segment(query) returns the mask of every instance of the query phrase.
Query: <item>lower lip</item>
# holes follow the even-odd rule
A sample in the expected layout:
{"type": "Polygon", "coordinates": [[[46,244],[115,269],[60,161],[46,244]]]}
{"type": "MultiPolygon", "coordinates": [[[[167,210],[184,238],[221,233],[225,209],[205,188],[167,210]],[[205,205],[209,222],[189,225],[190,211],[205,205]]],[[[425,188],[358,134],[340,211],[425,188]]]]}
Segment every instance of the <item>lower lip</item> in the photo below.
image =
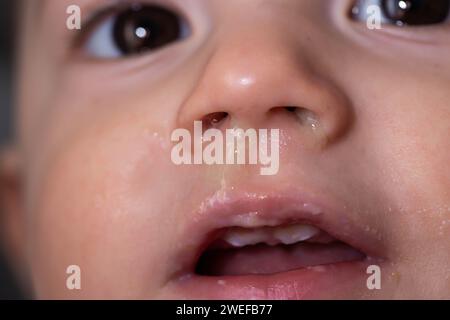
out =
{"type": "Polygon", "coordinates": [[[364,261],[346,262],[329,265],[311,267],[270,275],[219,276],[221,277],[192,275],[185,276],[175,281],[173,290],[175,299],[188,299],[229,300],[239,299],[246,300],[252,299],[271,300],[335,299],[344,298],[361,291],[367,290],[366,283],[368,276],[366,272],[367,268],[371,263],[364,261]]]}

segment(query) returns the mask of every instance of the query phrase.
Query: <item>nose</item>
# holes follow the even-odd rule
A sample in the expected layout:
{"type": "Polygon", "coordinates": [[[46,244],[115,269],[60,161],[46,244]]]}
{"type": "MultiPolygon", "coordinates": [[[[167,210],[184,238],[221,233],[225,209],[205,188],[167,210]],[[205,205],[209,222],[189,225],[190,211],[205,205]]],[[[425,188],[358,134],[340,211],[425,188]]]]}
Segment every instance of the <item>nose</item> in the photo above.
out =
{"type": "Polygon", "coordinates": [[[308,46],[288,38],[279,30],[261,30],[256,26],[238,30],[229,28],[216,37],[214,47],[189,95],[182,105],[178,115],[178,126],[186,128],[192,127],[194,121],[202,121],[206,125],[241,127],[266,128],[277,126],[289,125],[290,129],[309,127],[313,130],[321,130],[322,134],[304,135],[304,139],[319,139],[325,141],[315,141],[322,145],[331,143],[347,131],[351,121],[351,111],[349,100],[343,91],[324,73],[315,68],[312,52],[307,52],[308,46]]]}

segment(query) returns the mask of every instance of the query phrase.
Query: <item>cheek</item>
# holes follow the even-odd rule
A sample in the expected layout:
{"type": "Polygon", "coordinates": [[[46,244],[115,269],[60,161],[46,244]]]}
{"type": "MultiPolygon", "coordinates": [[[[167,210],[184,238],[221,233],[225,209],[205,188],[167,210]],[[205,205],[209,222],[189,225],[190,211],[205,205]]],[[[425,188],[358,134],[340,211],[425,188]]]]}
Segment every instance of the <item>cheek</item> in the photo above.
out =
{"type": "MultiPolygon", "coordinates": [[[[405,95],[391,95],[382,115],[377,121],[377,125],[372,127],[379,133],[373,132],[376,149],[385,159],[385,166],[381,169],[390,177],[390,181],[394,194],[402,195],[405,207],[414,207],[434,205],[450,200],[450,170],[448,164],[450,160],[450,144],[447,137],[450,133],[450,106],[447,102],[450,97],[443,85],[435,83],[422,92],[417,92],[405,95]]],[[[409,86],[411,88],[419,88],[419,84],[409,86]]]]}
{"type": "Polygon", "coordinates": [[[393,60],[366,60],[361,64],[355,65],[355,70],[364,70],[364,73],[356,74],[352,80],[343,80],[352,97],[356,114],[353,133],[357,138],[356,144],[363,147],[364,152],[361,160],[371,165],[372,169],[366,171],[375,173],[374,180],[380,185],[403,207],[414,207],[414,200],[420,202],[449,200],[450,162],[450,143],[448,137],[450,133],[450,93],[448,89],[450,81],[450,64],[442,62],[438,71],[436,66],[417,61],[417,66],[412,69],[408,61],[393,60]],[[356,81],[367,77],[368,81],[356,81]]]}
{"type": "Polygon", "coordinates": [[[422,261],[430,261],[422,257],[428,256],[436,262],[440,260],[449,261],[448,242],[444,240],[449,236],[449,229],[441,224],[450,218],[450,144],[448,139],[450,132],[450,94],[448,90],[448,80],[443,78],[439,79],[427,76],[403,76],[403,81],[395,81],[387,83],[398,90],[386,90],[380,97],[378,106],[374,105],[373,117],[369,124],[365,141],[373,150],[369,153],[379,169],[374,171],[380,174],[377,180],[387,198],[392,200],[397,216],[386,211],[386,217],[391,224],[399,227],[393,233],[402,247],[401,251],[422,261]],[[434,250],[429,251],[429,243],[434,243],[434,250]]]}
{"type": "MultiPolygon", "coordinates": [[[[384,217],[379,219],[387,222],[384,228],[393,240],[391,242],[399,245],[398,250],[412,257],[421,257],[430,254],[434,260],[450,258],[447,239],[450,231],[443,222],[450,218],[450,139],[450,93],[448,89],[450,81],[450,65],[442,65],[438,73],[419,63],[417,67],[408,69],[401,63],[393,64],[383,61],[377,64],[367,62],[365,65],[359,64],[354,67],[356,75],[346,74],[348,78],[341,81],[347,86],[346,90],[351,93],[356,113],[354,127],[349,139],[355,139],[350,143],[354,152],[344,148],[342,153],[351,156],[358,156],[358,165],[356,170],[344,161],[337,162],[343,167],[363,178],[348,181],[348,185],[362,181],[365,185],[359,186],[377,195],[380,201],[374,203],[374,207],[381,208],[378,213],[384,217]],[[429,243],[434,243],[435,250],[429,251],[429,243]],[[364,82],[359,79],[369,79],[364,82]],[[359,74],[358,70],[365,71],[359,74]]],[[[346,181],[344,176],[341,181],[346,181]]]]}
{"type": "Polygon", "coordinates": [[[30,225],[30,247],[32,268],[37,294],[46,297],[82,295],[95,296],[108,296],[113,293],[124,298],[131,292],[139,295],[147,295],[162,284],[152,275],[163,274],[165,266],[164,242],[168,233],[163,227],[170,217],[162,212],[168,212],[168,204],[165,200],[174,190],[173,182],[175,177],[171,177],[170,150],[159,133],[142,127],[129,125],[103,129],[101,134],[88,132],[73,140],[67,148],[52,157],[52,161],[39,183],[39,191],[34,195],[36,206],[29,215],[34,218],[30,225]],[[81,266],[83,291],[79,292],[66,290],[66,268],[73,264],[81,266]]]}

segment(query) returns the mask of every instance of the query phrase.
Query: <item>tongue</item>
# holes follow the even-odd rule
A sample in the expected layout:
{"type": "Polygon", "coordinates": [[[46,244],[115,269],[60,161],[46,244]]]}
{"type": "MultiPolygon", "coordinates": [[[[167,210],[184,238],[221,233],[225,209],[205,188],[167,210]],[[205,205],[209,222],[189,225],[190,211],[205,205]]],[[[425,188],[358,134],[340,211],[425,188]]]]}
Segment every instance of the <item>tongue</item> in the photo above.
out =
{"type": "Polygon", "coordinates": [[[259,274],[271,274],[289,271],[310,266],[324,265],[342,262],[361,260],[365,257],[362,253],[351,247],[345,244],[338,242],[326,244],[303,243],[305,242],[292,245],[284,245],[270,246],[262,244],[235,249],[219,249],[206,252],[201,258],[198,265],[197,272],[203,275],[217,276],[259,274]]]}

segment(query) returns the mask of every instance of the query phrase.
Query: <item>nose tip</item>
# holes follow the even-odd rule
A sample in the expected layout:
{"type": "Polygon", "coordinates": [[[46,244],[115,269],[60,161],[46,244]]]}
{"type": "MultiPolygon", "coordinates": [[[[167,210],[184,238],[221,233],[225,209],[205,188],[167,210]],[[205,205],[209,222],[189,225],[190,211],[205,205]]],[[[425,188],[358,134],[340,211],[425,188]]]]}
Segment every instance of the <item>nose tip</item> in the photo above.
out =
{"type": "Polygon", "coordinates": [[[286,124],[295,121],[299,127],[309,127],[315,130],[323,130],[323,135],[314,135],[315,139],[325,139],[328,143],[341,136],[348,127],[351,119],[351,108],[345,93],[325,74],[319,72],[314,69],[314,61],[308,58],[313,55],[301,53],[289,43],[281,43],[269,37],[261,40],[240,38],[240,41],[217,46],[200,72],[199,80],[181,107],[178,117],[178,125],[185,128],[192,127],[193,121],[202,121],[208,126],[218,126],[228,121],[228,126],[253,128],[272,127],[271,120],[280,125],[280,115],[286,124]]]}

